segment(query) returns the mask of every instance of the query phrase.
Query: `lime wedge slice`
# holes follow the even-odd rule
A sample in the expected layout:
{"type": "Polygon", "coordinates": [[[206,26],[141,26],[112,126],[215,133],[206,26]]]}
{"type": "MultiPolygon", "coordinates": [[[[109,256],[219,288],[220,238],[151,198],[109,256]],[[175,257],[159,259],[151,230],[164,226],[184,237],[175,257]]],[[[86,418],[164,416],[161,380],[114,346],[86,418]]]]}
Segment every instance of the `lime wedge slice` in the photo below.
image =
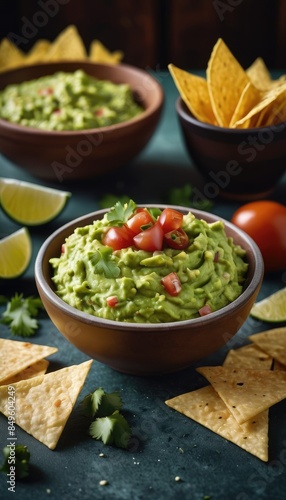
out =
{"type": "Polygon", "coordinates": [[[264,299],[254,304],[250,312],[250,315],[260,320],[267,322],[282,322],[286,321],[286,288],[283,288],[264,299]]]}
{"type": "Polygon", "coordinates": [[[24,273],[30,262],[32,254],[32,245],[30,236],[28,231],[26,228],[22,228],[1,240],[0,241],[0,278],[6,279],[10,279],[18,277],[24,273]]]}
{"type": "Polygon", "coordinates": [[[31,183],[14,179],[0,178],[0,203],[4,211],[11,219],[20,224],[30,226],[45,224],[55,218],[63,209],[71,193],[31,183]]]}

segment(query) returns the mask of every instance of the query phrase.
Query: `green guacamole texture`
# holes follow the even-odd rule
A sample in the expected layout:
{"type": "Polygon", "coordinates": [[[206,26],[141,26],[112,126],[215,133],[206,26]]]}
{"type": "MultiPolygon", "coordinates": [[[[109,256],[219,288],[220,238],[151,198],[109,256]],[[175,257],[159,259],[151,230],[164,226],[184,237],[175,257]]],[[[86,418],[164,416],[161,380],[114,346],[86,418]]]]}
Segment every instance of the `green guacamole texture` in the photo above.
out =
{"type": "Polygon", "coordinates": [[[57,295],[72,306],[86,313],[110,320],[139,323],[161,323],[185,320],[199,317],[199,310],[207,304],[214,312],[235,300],[242,293],[248,265],[245,259],[246,251],[234,243],[232,239],[226,236],[223,221],[217,221],[211,224],[196,218],[190,211],[183,219],[183,228],[189,238],[189,246],[183,250],[165,248],[161,251],[149,252],[137,249],[133,246],[121,250],[113,251],[101,243],[102,236],[110,225],[105,214],[103,219],[94,221],[93,224],[78,228],[65,240],[65,250],[61,255],[50,260],[53,270],[53,280],[57,295]],[[176,272],[181,282],[182,290],[176,297],[168,294],[160,280],[171,272],[176,272]],[[108,306],[107,298],[111,296],[116,296],[119,300],[115,307],[108,306]],[[105,252],[106,256],[104,262],[97,257],[105,252]]]}
{"type": "Polygon", "coordinates": [[[100,80],[90,76],[80,69],[72,73],[62,72],[17,84],[11,84],[0,92],[0,117],[11,122],[25,126],[46,130],[60,131],[81,130],[102,127],[120,123],[131,119],[143,112],[143,108],[135,102],[131,88],[128,84],[117,84],[104,80],[100,80]]]}

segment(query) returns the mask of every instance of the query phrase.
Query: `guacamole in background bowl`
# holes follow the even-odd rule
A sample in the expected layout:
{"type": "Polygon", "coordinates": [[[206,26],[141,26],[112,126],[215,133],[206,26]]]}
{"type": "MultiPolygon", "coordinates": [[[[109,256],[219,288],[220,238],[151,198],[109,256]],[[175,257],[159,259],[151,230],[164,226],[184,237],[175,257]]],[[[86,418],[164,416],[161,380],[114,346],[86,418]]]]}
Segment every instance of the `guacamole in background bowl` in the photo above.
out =
{"type": "Polygon", "coordinates": [[[129,120],[143,112],[143,108],[134,99],[131,87],[127,84],[117,84],[107,80],[101,80],[91,76],[81,69],[71,72],[61,71],[17,84],[10,84],[0,92],[0,114],[1,118],[20,125],[47,130],[61,131],[66,130],[82,130],[109,126],[129,120]]]}
{"type": "Polygon", "coordinates": [[[177,210],[167,208],[162,211],[136,207],[135,203],[131,201],[123,205],[119,202],[101,219],[83,227],[78,227],[63,243],[62,254],[49,260],[53,270],[53,280],[57,295],[70,305],[83,312],[106,319],[124,322],[145,323],[161,323],[186,320],[210,314],[222,308],[233,301],[242,293],[248,267],[245,257],[247,252],[231,238],[226,236],[224,224],[221,220],[210,223],[196,217],[190,212],[184,215],[177,210]]]}

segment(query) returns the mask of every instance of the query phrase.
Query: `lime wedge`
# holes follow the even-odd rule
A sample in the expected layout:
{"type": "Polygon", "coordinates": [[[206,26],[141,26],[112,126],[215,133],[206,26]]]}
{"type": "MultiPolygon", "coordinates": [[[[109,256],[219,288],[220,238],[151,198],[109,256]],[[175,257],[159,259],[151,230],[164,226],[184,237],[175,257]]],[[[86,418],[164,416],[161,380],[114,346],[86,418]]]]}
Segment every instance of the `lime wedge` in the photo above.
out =
{"type": "Polygon", "coordinates": [[[264,299],[254,304],[250,312],[250,315],[257,319],[268,322],[282,322],[286,321],[286,288],[283,288],[264,299]]]}
{"type": "Polygon", "coordinates": [[[20,224],[29,226],[45,224],[55,218],[63,209],[71,193],[31,183],[14,179],[0,178],[0,203],[5,213],[13,220],[20,224]]]}
{"type": "Polygon", "coordinates": [[[22,228],[0,240],[0,278],[9,279],[18,277],[24,273],[30,262],[32,254],[32,245],[29,233],[26,228],[22,228]]]}

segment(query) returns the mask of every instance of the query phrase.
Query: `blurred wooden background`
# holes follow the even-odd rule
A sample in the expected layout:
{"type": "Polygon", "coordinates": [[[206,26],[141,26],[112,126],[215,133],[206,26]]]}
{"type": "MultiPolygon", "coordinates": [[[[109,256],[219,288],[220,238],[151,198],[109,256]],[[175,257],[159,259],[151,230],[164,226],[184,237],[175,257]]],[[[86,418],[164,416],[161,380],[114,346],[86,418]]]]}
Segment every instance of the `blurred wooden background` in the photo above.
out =
{"type": "Polygon", "coordinates": [[[20,39],[19,47],[26,52],[40,37],[52,40],[69,24],[76,24],[88,50],[91,40],[98,38],[112,51],[120,48],[124,53],[124,62],[145,68],[164,69],[171,62],[183,68],[205,68],[213,46],[218,37],[222,37],[242,65],[247,68],[257,56],[262,56],[268,67],[282,69],[286,67],[286,0],[127,0],[30,0],[0,0],[0,39],[12,34],[20,39]]]}

